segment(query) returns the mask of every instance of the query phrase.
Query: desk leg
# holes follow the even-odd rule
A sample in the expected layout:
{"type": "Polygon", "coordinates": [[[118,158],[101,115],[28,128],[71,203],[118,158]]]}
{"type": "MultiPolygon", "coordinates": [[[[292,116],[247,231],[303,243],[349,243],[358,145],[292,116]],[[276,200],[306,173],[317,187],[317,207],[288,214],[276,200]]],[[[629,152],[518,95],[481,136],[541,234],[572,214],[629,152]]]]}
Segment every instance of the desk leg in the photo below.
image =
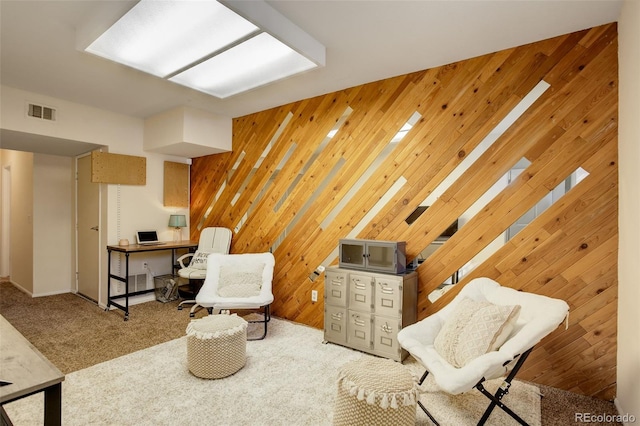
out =
{"type": "Polygon", "coordinates": [[[111,287],[111,257],[112,251],[108,249],[108,259],[107,280],[107,303],[105,311],[108,311],[111,303],[110,289],[111,287]]]}
{"type": "Polygon", "coordinates": [[[49,387],[44,390],[44,426],[60,426],[62,422],[61,423],[62,389],[62,383],[57,384],[49,387]]]}
{"type": "Polygon", "coordinates": [[[126,276],[125,283],[125,309],[124,320],[128,322],[129,316],[129,280],[128,282],[129,276],[129,252],[125,252],[125,260],[126,258],[125,265],[125,278],[126,276]]]}

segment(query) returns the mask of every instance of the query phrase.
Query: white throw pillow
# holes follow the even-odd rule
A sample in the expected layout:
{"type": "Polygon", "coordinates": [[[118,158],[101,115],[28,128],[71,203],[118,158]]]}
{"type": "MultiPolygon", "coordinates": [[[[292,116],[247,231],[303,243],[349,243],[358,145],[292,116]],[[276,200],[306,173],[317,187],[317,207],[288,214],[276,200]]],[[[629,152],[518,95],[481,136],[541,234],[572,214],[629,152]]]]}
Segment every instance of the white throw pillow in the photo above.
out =
{"type": "Polygon", "coordinates": [[[189,265],[189,267],[196,269],[207,269],[207,259],[210,253],[204,252],[197,250],[194,254],[189,265]]]}
{"type": "Polygon", "coordinates": [[[520,305],[507,306],[494,304],[484,301],[475,301],[468,298],[463,298],[453,311],[434,340],[434,346],[437,352],[447,360],[453,366],[461,368],[474,359],[486,353],[499,349],[512,332],[520,312],[520,305]]]}
{"type": "Polygon", "coordinates": [[[261,264],[242,267],[242,269],[225,265],[221,265],[218,289],[218,295],[224,297],[249,297],[259,295],[262,287],[262,277],[265,264],[261,264]]]}

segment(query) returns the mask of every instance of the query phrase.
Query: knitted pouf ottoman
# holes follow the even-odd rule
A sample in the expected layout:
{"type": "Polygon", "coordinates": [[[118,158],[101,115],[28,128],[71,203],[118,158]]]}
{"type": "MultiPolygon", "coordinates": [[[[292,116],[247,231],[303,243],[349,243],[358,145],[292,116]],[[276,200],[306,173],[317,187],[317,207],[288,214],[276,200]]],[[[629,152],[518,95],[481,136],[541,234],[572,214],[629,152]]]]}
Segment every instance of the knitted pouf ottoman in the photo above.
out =
{"type": "Polygon", "coordinates": [[[238,371],[245,365],[246,357],[247,323],[244,319],[235,315],[210,315],[190,322],[186,329],[187,337],[187,355],[189,371],[197,377],[209,379],[216,379],[228,376],[238,371]]]}
{"type": "Polygon", "coordinates": [[[333,425],[414,425],[416,420],[416,408],[417,388],[412,376],[403,365],[388,359],[374,358],[364,358],[348,363],[341,367],[338,378],[336,399],[333,420],[333,425]]]}

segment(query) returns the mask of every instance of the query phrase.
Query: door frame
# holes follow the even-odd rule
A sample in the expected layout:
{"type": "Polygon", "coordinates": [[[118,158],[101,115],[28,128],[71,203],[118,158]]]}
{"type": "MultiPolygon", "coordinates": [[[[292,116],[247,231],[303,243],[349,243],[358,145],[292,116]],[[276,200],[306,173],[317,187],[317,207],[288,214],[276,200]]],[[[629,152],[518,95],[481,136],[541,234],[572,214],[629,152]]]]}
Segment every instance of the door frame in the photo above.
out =
{"type": "MultiPolygon", "coordinates": [[[[97,304],[102,307],[107,305],[102,302],[103,298],[103,282],[102,278],[104,270],[104,265],[106,259],[101,248],[105,240],[104,235],[106,235],[106,191],[103,184],[99,184],[98,189],[98,224],[99,228],[98,237],[98,245],[96,255],[98,258],[98,269],[97,273],[98,285],[98,297],[97,304]]],[[[78,210],[79,206],[78,197],[78,160],[91,155],[91,152],[74,157],[74,186],[74,206],[73,210],[74,218],[74,264],[75,282],[73,290],[78,295],[79,288],[78,269],[79,261],[78,257],[79,249],[78,226],[78,210]]],[[[102,149],[97,150],[102,152],[102,149]]]]}

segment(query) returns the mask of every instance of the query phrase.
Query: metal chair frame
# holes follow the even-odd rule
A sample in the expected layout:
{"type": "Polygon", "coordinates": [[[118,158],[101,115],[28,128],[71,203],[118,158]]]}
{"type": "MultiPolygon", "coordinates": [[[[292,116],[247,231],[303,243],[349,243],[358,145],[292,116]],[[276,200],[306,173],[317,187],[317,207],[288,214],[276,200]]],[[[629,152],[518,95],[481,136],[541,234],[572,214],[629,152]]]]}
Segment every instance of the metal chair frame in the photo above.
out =
{"type": "MultiPolygon", "coordinates": [[[[271,320],[270,305],[261,306],[263,318],[262,320],[247,320],[248,323],[260,323],[264,324],[264,329],[262,335],[259,337],[252,338],[248,337],[247,340],[249,341],[262,340],[266,337],[268,329],[268,324],[271,320]]],[[[213,308],[207,308],[207,310],[210,315],[213,314],[213,308]]],[[[245,308],[240,310],[246,310],[245,308]]],[[[220,312],[217,313],[220,314],[220,312]]],[[[218,310],[221,311],[223,310],[218,310]]]]}
{"type": "MultiPolygon", "coordinates": [[[[478,426],[484,425],[490,416],[496,406],[500,408],[520,424],[524,426],[528,426],[527,422],[514,412],[502,402],[502,398],[508,394],[511,383],[517,373],[533,349],[533,347],[525,351],[520,357],[516,356],[517,361],[513,368],[507,376],[495,394],[491,394],[483,385],[485,378],[482,378],[474,387],[477,389],[491,401],[478,423],[478,426]]],[[[416,401],[420,407],[435,425],[440,426],[437,421],[420,400],[416,401]]],[[[429,374],[427,369],[417,384],[421,386],[429,374]]],[[[504,364],[506,367],[511,361],[504,364]]]]}

